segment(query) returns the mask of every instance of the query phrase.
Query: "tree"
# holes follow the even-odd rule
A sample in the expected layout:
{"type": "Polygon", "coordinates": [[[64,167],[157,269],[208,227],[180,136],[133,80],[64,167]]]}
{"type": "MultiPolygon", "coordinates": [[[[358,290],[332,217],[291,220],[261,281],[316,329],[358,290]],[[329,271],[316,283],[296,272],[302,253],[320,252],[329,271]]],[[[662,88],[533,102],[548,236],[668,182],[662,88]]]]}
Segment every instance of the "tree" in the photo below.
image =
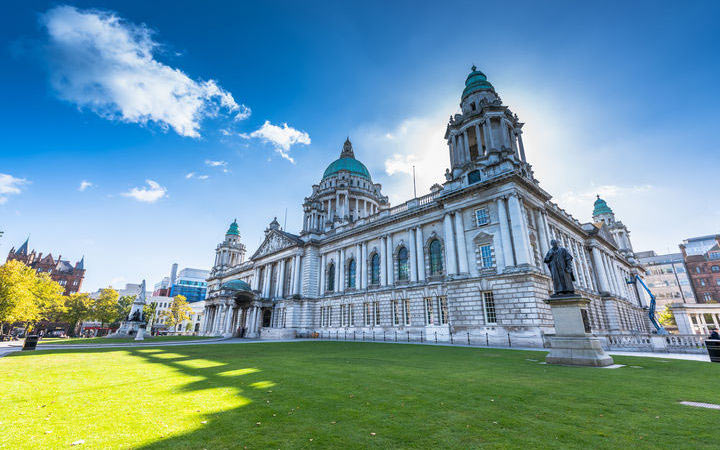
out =
{"type": "Polygon", "coordinates": [[[113,323],[118,321],[119,311],[117,306],[119,297],[118,292],[111,288],[101,289],[100,294],[93,304],[93,317],[100,322],[102,327],[106,324],[113,323]]]}
{"type": "Polygon", "coordinates": [[[66,309],[65,304],[65,297],[63,296],[64,288],[58,283],[52,280],[48,273],[41,273],[36,276],[35,283],[33,287],[33,294],[38,307],[38,315],[37,320],[44,320],[54,322],[61,321],[66,309]]]}
{"type": "Polygon", "coordinates": [[[130,313],[133,301],[134,301],[136,296],[132,295],[126,295],[119,298],[116,304],[117,311],[116,320],[118,322],[125,320],[130,313]]]}
{"type": "Polygon", "coordinates": [[[143,319],[146,323],[147,324],[147,328],[151,329],[152,327],[152,323],[155,317],[156,312],[154,304],[150,304],[146,303],[143,307],[143,319]]]}
{"type": "Polygon", "coordinates": [[[161,313],[161,317],[165,318],[168,327],[172,328],[185,321],[190,319],[190,314],[193,312],[185,297],[181,295],[176,295],[173,299],[169,308],[161,313]]]}
{"type": "Polygon", "coordinates": [[[665,306],[665,307],[662,313],[660,314],[659,319],[660,324],[666,327],[672,327],[676,326],[676,322],[672,311],[669,304],[665,306]]]}
{"type": "Polygon", "coordinates": [[[90,319],[93,313],[93,302],[89,295],[84,293],[75,293],[66,298],[65,305],[66,309],[63,319],[72,325],[71,330],[72,334],[75,334],[75,330],[79,322],[88,319],[90,319]]]}
{"type": "Polygon", "coordinates": [[[35,300],[34,289],[37,277],[34,270],[21,262],[12,260],[8,262],[0,267],[0,323],[31,322],[36,321],[39,315],[39,308],[35,300]]]}

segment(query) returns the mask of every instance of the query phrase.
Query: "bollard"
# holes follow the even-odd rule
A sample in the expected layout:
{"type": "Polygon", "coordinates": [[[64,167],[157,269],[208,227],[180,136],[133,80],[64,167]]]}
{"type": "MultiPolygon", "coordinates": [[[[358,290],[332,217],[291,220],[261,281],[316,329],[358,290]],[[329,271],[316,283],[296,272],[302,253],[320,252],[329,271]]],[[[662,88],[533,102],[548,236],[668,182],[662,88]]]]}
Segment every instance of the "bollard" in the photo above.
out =
{"type": "Polygon", "coordinates": [[[434,334],[434,338],[436,345],[438,341],[437,338],[437,333],[435,330],[434,334]]]}
{"type": "Polygon", "coordinates": [[[353,331],[353,341],[357,340],[356,339],[356,334],[354,329],[353,331]]]}
{"type": "Polygon", "coordinates": [[[469,331],[467,331],[467,344],[470,345],[470,340],[469,331]]]}
{"type": "Polygon", "coordinates": [[[386,340],[386,332],[383,328],[383,342],[387,341],[386,340]]]}
{"type": "Polygon", "coordinates": [[[420,336],[420,341],[422,344],[423,340],[423,333],[421,329],[420,336]]]}
{"type": "Polygon", "coordinates": [[[362,341],[364,341],[364,329],[362,332],[362,341]]]}
{"type": "Polygon", "coordinates": [[[452,329],[450,329],[450,343],[453,344],[454,344],[452,329]]]}
{"type": "Polygon", "coordinates": [[[397,337],[397,330],[395,330],[395,342],[398,342],[397,337]]]}
{"type": "Polygon", "coordinates": [[[408,329],[407,334],[407,342],[410,342],[409,331],[408,329]]]}
{"type": "Polygon", "coordinates": [[[508,331],[508,344],[510,348],[511,346],[511,341],[510,334],[508,331]]]}
{"type": "Polygon", "coordinates": [[[486,346],[490,347],[489,346],[489,335],[487,331],[486,333],[486,346]]]}

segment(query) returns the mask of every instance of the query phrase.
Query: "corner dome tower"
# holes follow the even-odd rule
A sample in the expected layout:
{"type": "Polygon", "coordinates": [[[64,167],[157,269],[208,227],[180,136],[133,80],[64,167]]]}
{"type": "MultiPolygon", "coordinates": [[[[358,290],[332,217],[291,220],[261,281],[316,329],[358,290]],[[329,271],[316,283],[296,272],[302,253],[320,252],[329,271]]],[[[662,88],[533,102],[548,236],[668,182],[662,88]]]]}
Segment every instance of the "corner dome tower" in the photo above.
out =
{"type": "Polygon", "coordinates": [[[471,72],[466,79],[465,83],[465,87],[462,94],[461,100],[465,100],[470,95],[479,91],[494,91],[494,88],[491,83],[487,81],[487,76],[473,65],[471,69],[471,72]]]}

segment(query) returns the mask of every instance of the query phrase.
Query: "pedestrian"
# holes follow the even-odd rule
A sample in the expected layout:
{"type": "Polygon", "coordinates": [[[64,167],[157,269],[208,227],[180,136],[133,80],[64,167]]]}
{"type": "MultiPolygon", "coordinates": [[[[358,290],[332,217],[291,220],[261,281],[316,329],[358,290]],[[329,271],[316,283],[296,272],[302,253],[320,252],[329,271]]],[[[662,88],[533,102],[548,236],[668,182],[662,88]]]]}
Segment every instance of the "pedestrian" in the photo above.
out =
{"type": "Polygon", "coordinates": [[[709,336],[709,339],[712,340],[720,340],[720,335],[716,329],[713,329],[709,336]]]}

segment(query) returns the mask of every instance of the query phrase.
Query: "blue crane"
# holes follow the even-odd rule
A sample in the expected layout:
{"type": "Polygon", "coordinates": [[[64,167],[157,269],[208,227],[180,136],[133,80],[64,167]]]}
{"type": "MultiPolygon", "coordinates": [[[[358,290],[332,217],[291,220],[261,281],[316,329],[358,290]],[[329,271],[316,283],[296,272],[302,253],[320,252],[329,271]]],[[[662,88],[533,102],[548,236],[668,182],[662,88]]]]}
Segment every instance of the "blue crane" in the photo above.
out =
{"type": "Polygon", "coordinates": [[[655,328],[658,335],[665,335],[669,334],[655,318],[656,304],[656,298],[640,277],[637,274],[627,281],[628,284],[635,284],[638,280],[642,286],[650,297],[650,302],[648,314],[651,322],[655,328]]]}

